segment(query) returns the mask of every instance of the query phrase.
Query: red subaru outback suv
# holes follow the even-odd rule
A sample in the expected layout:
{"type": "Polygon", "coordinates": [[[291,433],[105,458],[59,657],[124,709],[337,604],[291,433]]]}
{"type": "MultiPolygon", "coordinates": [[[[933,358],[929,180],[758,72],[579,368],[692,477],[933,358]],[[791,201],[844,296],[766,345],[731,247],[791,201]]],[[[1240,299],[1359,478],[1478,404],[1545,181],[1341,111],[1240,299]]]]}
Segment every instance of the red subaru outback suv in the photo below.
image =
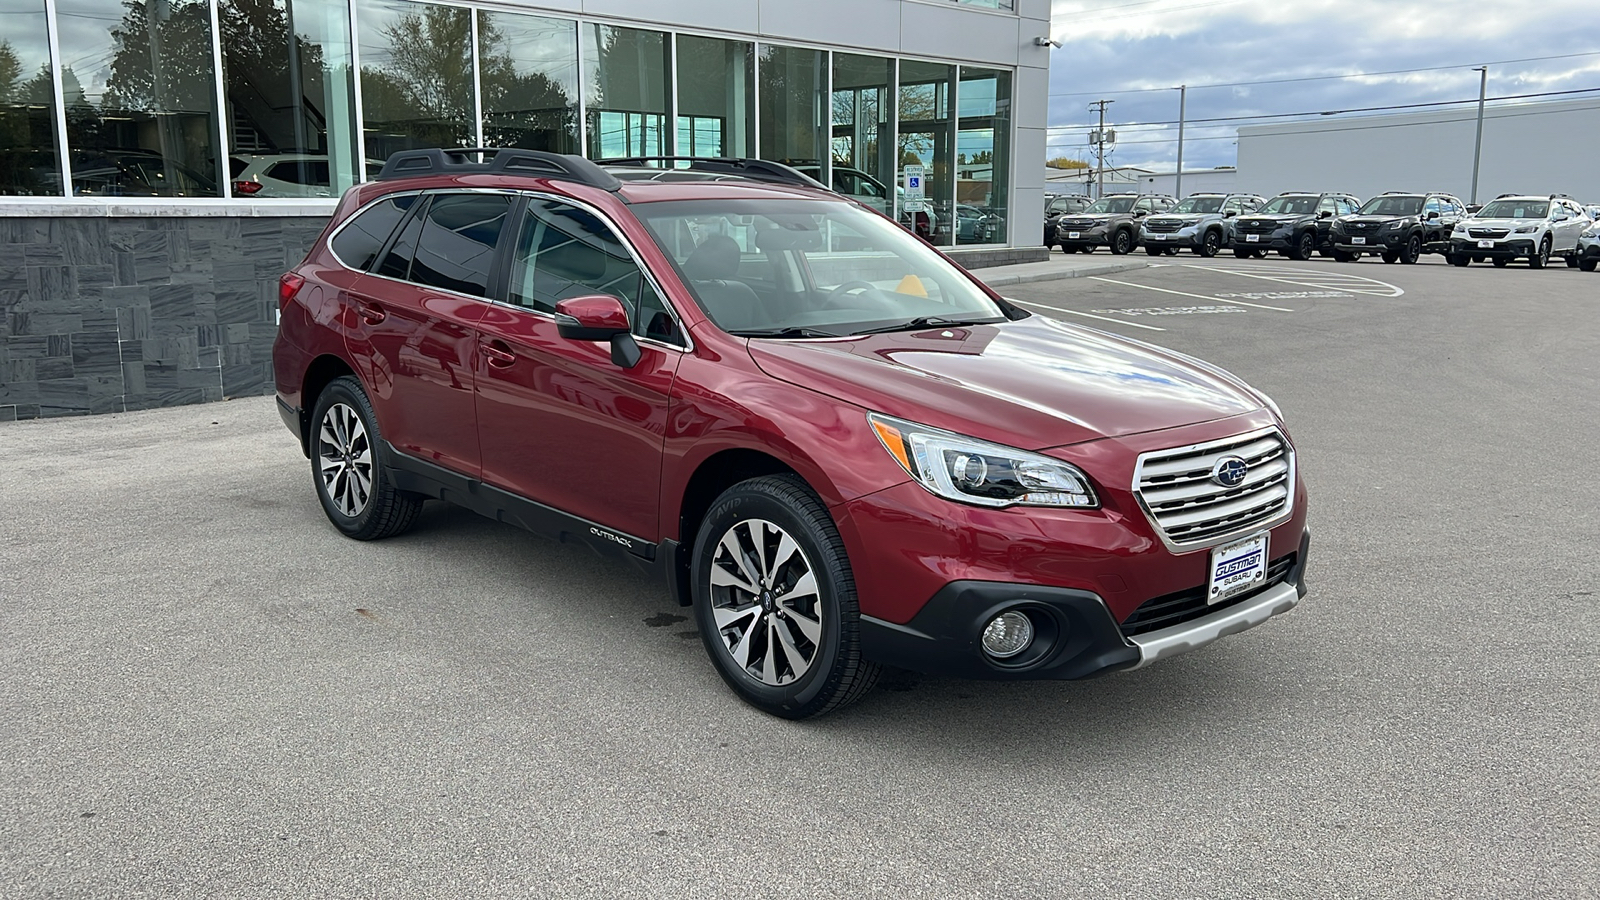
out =
{"type": "Polygon", "coordinates": [[[1272,401],[1226,372],[1191,357],[1022,311],[891,220],[777,164],[754,160],[632,161],[604,167],[578,157],[522,151],[424,151],[396,154],[375,181],[350,190],[304,262],[281,278],[281,327],[274,354],[279,410],[310,460],[315,490],[333,526],[356,540],[383,538],[408,529],[429,497],[600,550],[661,574],[678,603],[691,606],[710,657],[726,682],[753,706],[792,719],[822,714],[861,697],[885,663],[930,673],[993,679],[1076,679],[1143,665],[1251,627],[1293,607],[1305,592],[1307,502],[1292,442],[1272,401]]]}

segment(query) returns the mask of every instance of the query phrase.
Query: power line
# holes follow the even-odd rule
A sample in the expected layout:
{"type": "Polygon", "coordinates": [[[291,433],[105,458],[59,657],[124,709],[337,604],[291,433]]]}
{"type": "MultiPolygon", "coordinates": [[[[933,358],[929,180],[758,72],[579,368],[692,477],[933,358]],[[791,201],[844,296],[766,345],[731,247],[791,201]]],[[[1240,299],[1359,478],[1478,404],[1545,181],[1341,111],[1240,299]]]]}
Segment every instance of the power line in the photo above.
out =
{"type": "MultiPolygon", "coordinates": [[[[1186,123],[1223,123],[1301,117],[1337,115],[1351,113],[1401,110],[1478,103],[1477,98],[1462,100],[1434,101],[1382,106],[1344,109],[1327,111],[1309,111],[1285,113],[1203,118],[1186,118],[1186,123]]],[[[1600,87],[1520,94],[1486,98],[1490,101],[1499,101],[1562,96],[1600,92],[1600,87]]],[[[1180,124],[1175,120],[1138,123],[1112,123],[1115,128],[1150,127],[1165,127],[1180,124]]],[[[1086,124],[1050,125],[1046,129],[1073,129],[1093,126],[1086,124]]]]}
{"type": "MultiPolygon", "coordinates": [[[[1386,71],[1302,77],[1194,85],[1187,86],[1192,90],[1214,88],[1269,85],[1355,78],[1362,78],[1466,68],[1471,68],[1470,64],[1455,64],[1386,71]]],[[[1169,92],[1173,87],[1157,87],[1152,88],[1049,93],[1049,98],[1098,95],[1169,92]]],[[[1481,64],[1493,66],[1521,63],[1569,59],[1600,55],[1600,50],[1568,54],[1493,61],[1481,64]]]]}

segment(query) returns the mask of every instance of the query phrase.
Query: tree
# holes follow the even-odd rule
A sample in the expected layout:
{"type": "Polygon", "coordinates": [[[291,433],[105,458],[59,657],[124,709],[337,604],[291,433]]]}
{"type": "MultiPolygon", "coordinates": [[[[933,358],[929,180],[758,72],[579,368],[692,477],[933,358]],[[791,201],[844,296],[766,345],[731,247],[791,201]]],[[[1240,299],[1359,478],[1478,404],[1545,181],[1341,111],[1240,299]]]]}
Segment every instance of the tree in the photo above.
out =
{"type": "Polygon", "coordinates": [[[379,31],[388,45],[384,61],[362,66],[362,92],[368,126],[406,137],[410,146],[470,146],[476,131],[473,121],[473,99],[471,30],[472,10],[430,5],[416,7],[379,31]]]}
{"type": "Polygon", "coordinates": [[[1088,162],[1068,157],[1058,157],[1050,159],[1046,163],[1046,167],[1071,170],[1088,169],[1092,167],[1088,162]]]}

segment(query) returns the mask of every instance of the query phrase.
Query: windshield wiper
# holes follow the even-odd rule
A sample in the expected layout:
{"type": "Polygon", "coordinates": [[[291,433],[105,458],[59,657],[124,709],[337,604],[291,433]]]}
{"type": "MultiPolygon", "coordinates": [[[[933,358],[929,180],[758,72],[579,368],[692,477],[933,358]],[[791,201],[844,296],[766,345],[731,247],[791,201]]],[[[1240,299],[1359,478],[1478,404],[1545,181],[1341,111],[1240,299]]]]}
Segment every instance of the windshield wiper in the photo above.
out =
{"type": "Polygon", "coordinates": [[[891,325],[857,331],[853,333],[859,335],[922,329],[933,327],[947,327],[983,324],[989,324],[1004,320],[992,318],[976,320],[969,320],[957,319],[934,316],[924,316],[915,318],[904,322],[891,325]]]}
{"type": "Polygon", "coordinates": [[[728,332],[734,336],[747,337],[772,338],[823,337],[841,337],[838,333],[802,326],[790,326],[792,327],[736,330],[728,332]]]}

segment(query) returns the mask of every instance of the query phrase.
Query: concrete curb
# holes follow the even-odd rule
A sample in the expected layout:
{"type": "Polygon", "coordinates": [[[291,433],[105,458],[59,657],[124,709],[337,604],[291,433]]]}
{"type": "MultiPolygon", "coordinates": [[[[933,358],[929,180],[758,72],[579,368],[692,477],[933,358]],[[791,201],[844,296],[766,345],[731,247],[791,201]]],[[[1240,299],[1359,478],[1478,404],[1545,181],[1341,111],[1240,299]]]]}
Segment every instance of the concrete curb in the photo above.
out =
{"type": "Polygon", "coordinates": [[[1137,261],[1118,261],[1063,268],[1046,271],[1019,273],[996,273],[990,276],[983,269],[972,272],[991,287],[997,288],[1021,284],[1113,274],[1146,268],[1148,263],[1137,261]]]}

